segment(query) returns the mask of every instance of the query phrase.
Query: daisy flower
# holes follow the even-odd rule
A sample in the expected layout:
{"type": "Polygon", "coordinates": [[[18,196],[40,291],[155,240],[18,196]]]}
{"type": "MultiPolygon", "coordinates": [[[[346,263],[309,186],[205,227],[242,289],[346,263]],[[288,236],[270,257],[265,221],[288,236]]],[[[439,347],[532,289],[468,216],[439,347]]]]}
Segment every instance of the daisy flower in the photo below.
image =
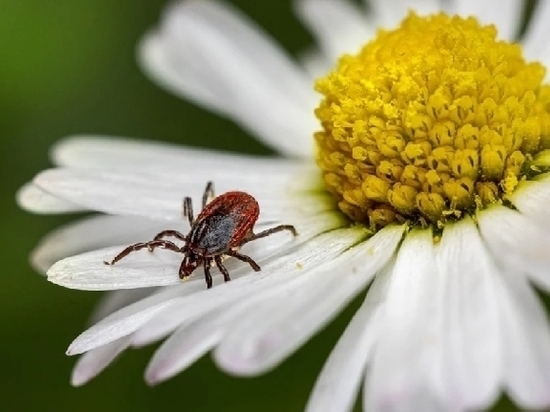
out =
{"type": "Polygon", "coordinates": [[[350,2],[335,0],[301,0],[296,3],[297,14],[316,36],[318,48],[306,52],[300,64],[292,60],[256,25],[227,4],[208,1],[183,1],[168,7],[159,25],[145,36],[139,48],[142,67],[163,87],[236,122],[285,157],[253,157],[112,138],[76,137],[60,142],[52,152],[56,168],[42,172],[18,194],[23,207],[38,213],[101,212],[49,234],[33,253],[31,261],[55,283],[69,288],[112,291],[95,312],[94,324],[69,346],[69,355],[83,354],[75,367],[71,382],[80,386],[95,376],[124,349],[163,340],[146,370],[146,380],[153,385],[171,377],[211,350],[218,367],[234,375],[253,376],[275,368],[339,313],[355,297],[367,290],[364,301],[334,348],[314,386],[307,410],[349,411],[361,391],[364,410],[470,410],[490,407],[504,392],[522,409],[550,407],[550,327],[536,289],[550,291],[550,87],[547,83],[549,2],[538,2],[524,35],[516,43],[523,1],[370,1],[368,14],[350,2]],[[188,230],[181,208],[182,196],[192,196],[197,205],[207,180],[215,181],[217,193],[238,189],[254,195],[262,208],[256,231],[282,223],[295,225],[298,237],[282,233],[247,244],[242,251],[260,263],[261,273],[234,258],[226,261],[233,281],[227,283],[213,267],[214,287],[208,290],[200,273],[181,283],[177,270],[183,256],[169,251],[135,252],[113,266],[103,265],[129,244],[149,240],[162,229],[188,230]]]}

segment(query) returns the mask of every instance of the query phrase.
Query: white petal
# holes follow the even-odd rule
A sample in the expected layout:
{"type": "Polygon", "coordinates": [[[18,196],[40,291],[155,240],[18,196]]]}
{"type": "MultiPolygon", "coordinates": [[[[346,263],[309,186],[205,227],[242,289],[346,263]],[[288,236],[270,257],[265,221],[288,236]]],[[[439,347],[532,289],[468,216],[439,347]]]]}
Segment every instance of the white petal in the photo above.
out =
{"type": "Polygon", "coordinates": [[[515,40],[519,33],[519,29],[522,21],[523,11],[525,4],[523,0],[460,0],[454,2],[450,11],[455,14],[465,17],[474,16],[484,25],[493,24],[498,28],[498,38],[509,41],[515,40]]]}
{"type": "Polygon", "coordinates": [[[52,150],[51,156],[54,163],[59,166],[79,168],[108,169],[119,169],[138,172],[145,174],[161,172],[168,174],[187,174],[194,169],[204,170],[206,165],[217,174],[228,169],[240,169],[267,173],[271,170],[285,164],[291,165],[295,163],[289,160],[272,157],[249,156],[242,154],[236,154],[203,149],[199,149],[159,142],[143,140],[118,138],[111,136],[94,136],[78,135],[68,137],[58,142],[52,150]]]}
{"type": "MultiPolygon", "coordinates": [[[[118,355],[131,345],[131,337],[124,337],[92,350],[80,357],[73,369],[71,377],[71,384],[74,386],[81,386],[96,376],[115,360],[118,355]]],[[[106,293],[97,305],[91,317],[90,322],[94,323],[104,318],[114,312],[122,308],[146,297],[151,294],[154,290],[150,288],[130,290],[122,290],[106,293]]]]}
{"type": "MultiPolygon", "coordinates": [[[[120,169],[124,172],[154,177],[160,173],[164,176],[186,175],[188,180],[194,180],[202,195],[207,180],[214,180],[216,193],[222,193],[227,190],[246,189],[247,180],[259,185],[264,181],[258,176],[273,174],[277,175],[287,173],[293,177],[288,183],[288,189],[296,192],[311,191],[311,187],[319,186],[320,177],[317,168],[310,161],[298,162],[278,157],[269,157],[249,156],[224,152],[196,149],[164,143],[96,136],[73,136],[58,142],[52,151],[52,156],[54,163],[70,168],[85,168],[105,170],[120,169]],[[236,179],[224,188],[217,179],[223,179],[233,175],[236,179]],[[208,165],[209,177],[204,176],[205,165],[208,165]],[[245,186],[241,185],[243,179],[245,186]]],[[[297,204],[304,203],[299,198],[297,204]]]]}
{"type": "MultiPolygon", "coordinates": [[[[222,115],[231,112],[230,99],[224,96],[228,93],[219,79],[213,78],[210,71],[201,71],[199,65],[195,63],[195,58],[180,56],[169,49],[177,49],[178,37],[164,30],[150,30],[141,40],[138,46],[138,59],[143,71],[161,87],[185,99],[193,101],[209,111],[222,115]]],[[[191,45],[187,45],[188,53],[192,52],[191,45]]],[[[180,50],[184,47],[179,46],[180,50]]]]}
{"type": "MultiPolygon", "coordinates": [[[[267,174],[259,174],[252,170],[240,169],[210,170],[206,177],[204,169],[191,171],[183,175],[155,174],[141,174],[129,171],[103,171],[83,169],[53,169],[42,172],[35,179],[36,184],[49,192],[97,211],[113,214],[141,216],[153,219],[183,221],[182,201],[184,196],[192,196],[196,210],[199,206],[207,179],[214,181],[217,194],[233,190],[242,190],[256,197],[261,206],[260,221],[278,221],[284,214],[284,203],[289,197],[289,185],[294,175],[306,174],[314,177],[318,173],[302,166],[290,167],[281,165],[267,174]]],[[[333,209],[333,204],[329,197],[314,193],[302,193],[300,201],[304,211],[317,212],[333,209]]]]}
{"type": "Polygon", "coordinates": [[[291,282],[284,284],[250,300],[246,308],[241,309],[229,331],[215,351],[216,360],[221,367],[232,373],[242,375],[256,375],[272,368],[282,361],[339,313],[342,308],[368,285],[376,272],[390,259],[402,237],[404,227],[390,227],[379,232],[365,243],[355,247],[314,271],[302,275],[291,282]]]}
{"type": "Polygon", "coordinates": [[[121,246],[96,250],[60,260],[53,265],[47,272],[48,280],[58,285],[73,289],[88,290],[107,290],[128,289],[159,286],[174,285],[180,283],[177,273],[177,269],[182,258],[180,254],[156,249],[154,253],[150,253],[145,250],[140,253],[133,253],[120,262],[112,266],[102,263],[111,260],[126,246],[121,246]]]}
{"type": "Polygon", "coordinates": [[[156,288],[140,288],[142,289],[118,290],[105,293],[95,307],[90,318],[89,324],[93,324],[96,323],[109,315],[122,308],[147,297],[155,292],[156,288]]]}
{"type": "Polygon", "coordinates": [[[550,37],[550,26],[547,24],[550,19],[550,2],[546,1],[538,1],[535,5],[530,21],[523,39],[522,41],[524,54],[528,60],[540,60],[543,55],[543,52],[546,52],[545,58],[542,63],[547,66],[550,61],[550,57],[548,54],[548,40],[550,37]]]}
{"type": "Polygon", "coordinates": [[[542,410],[550,407],[550,331],[546,314],[540,301],[525,279],[517,274],[508,272],[502,275],[502,287],[498,294],[501,319],[502,341],[505,347],[504,359],[505,371],[505,384],[509,395],[521,409],[530,410],[542,410]]]}
{"type": "Polygon", "coordinates": [[[411,0],[407,1],[397,0],[369,0],[368,3],[372,8],[375,14],[378,26],[382,26],[384,28],[394,28],[407,14],[408,10],[412,10],[421,15],[425,15],[434,13],[444,8],[445,2],[434,0],[411,0]]]}
{"type": "MultiPolygon", "coordinates": [[[[314,237],[322,233],[344,226],[339,214],[332,215],[318,216],[310,221],[306,221],[301,224],[299,230],[300,235],[294,242],[290,243],[286,249],[282,249],[267,245],[268,238],[261,239],[255,242],[246,245],[241,252],[254,257],[261,264],[263,273],[271,268],[272,272],[278,272],[279,268],[276,263],[269,263],[269,267],[260,262],[271,256],[274,251],[278,250],[278,255],[282,257],[275,262],[283,262],[288,259],[292,261],[295,256],[300,258],[302,253],[309,253],[301,250],[293,251],[299,243],[305,243],[310,241],[314,237]],[[284,253],[289,253],[289,256],[285,256],[284,253]]],[[[178,327],[182,321],[181,317],[176,317],[170,312],[163,312],[150,321],[134,334],[133,343],[136,346],[141,346],[149,344],[164,337],[178,327]]],[[[233,280],[234,280],[246,273],[247,267],[233,260],[228,260],[225,265],[230,272],[233,280]]],[[[188,303],[183,302],[180,308],[174,311],[188,311],[188,303]]],[[[228,302],[232,302],[231,295],[226,293],[225,298],[230,298],[225,300],[220,300],[219,305],[228,302]]],[[[324,237],[319,240],[314,240],[312,245],[322,244],[324,237]]],[[[332,239],[333,235],[328,234],[327,238],[332,239]]]]}
{"type": "Polygon", "coordinates": [[[547,177],[536,181],[524,181],[520,183],[512,195],[509,200],[524,214],[528,216],[543,228],[550,228],[550,210],[547,206],[550,202],[550,178],[547,177]]]}
{"type": "Polygon", "coordinates": [[[78,387],[84,385],[100,373],[110,364],[114,361],[116,357],[126,349],[129,345],[130,341],[130,337],[125,337],[93,350],[81,356],[78,360],[73,370],[71,377],[71,384],[78,387]]]}
{"type": "Polygon", "coordinates": [[[86,331],[73,342],[68,352],[72,354],[78,354],[98,347],[136,331],[163,311],[170,311],[176,320],[175,327],[187,320],[191,320],[219,306],[234,302],[243,301],[270,286],[292,279],[298,273],[313,270],[320,264],[329,261],[351,245],[363,234],[363,229],[340,229],[317,236],[293,252],[265,262],[258,260],[262,267],[262,271],[251,276],[251,269],[243,266],[231,272],[230,260],[226,266],[234,280],[206,290],[202,279],[196,279],[164,289],[155,294],[122,309],[104,319],[86,331]],[[297,257],[303,259],[303,263],[296,262],[297,257]]]}
{"type": "Polygon", "coordinates": [[[440,334],[442,338],[443,374],[440,378],[443,383],[443,396],[447,403],[448,410],[480,410],[486,408],[496,401],[499,394],[499,385],[501,381],[503,356],[499,320],[500,307],[496,298],[495,283],[498,272],[488,252],[484,246],[477,229],[471,219],[466,219],[453,225],[446,225],[440,244],[436,249],[436,259],[440,273],[434,282],[441,281],[443,285],[442,301],[439,309],[442,313],[443,322],[440,334]]]}
{"type": "Polygon", "coordinates": [[[31,254],[31,262],[37,270],[44,273],[56,262],[64,258],[104,247],[125,244],[131,244],[143,240],[152,239],[155,234],[167,228],[167,223],[145,219],[140,217],[99,215],[85,218],[61,227],[53,231],[43,238],[31,254]]]}
{"type": "Polygon", "coordinates": [[[305,244],[300,252],[276,259],[267,264],[263,270],[255,276],[250,276],[227,283],[211,290],[208,297],[197,294],[181,301],[179,305],[172,308],[172,313],[185,313],[184,320],[199,315],[205,316],[192,324],[190,333],[182,332],[162,346],[158,357],[150,366],[147,379],[154,383],[172,376],[188,365],[189,362],[202,354],[195,351],[190,342],[194,342],[204,351],[214,345],[224,331],[232,328],[230,321],[245,311],[245,317],[261,305],[263,294],[268,294],[282,285],[302,283],[298,280],[312,272],[318,273],[317,269],[325,266],[364,235],[363,229],[343,229],[321,235],[305,244]],[[218,313],[218,317],[213,316],[215,309],[218,313]],[[296,262],[297,257],[302,262],[296,262]]]}
{"type": "Polygon", "coordinates": [[[20,207],[30,212],[42,214],[53,214],[85,211],[86,209],[81,206],[64,199],[52,195],[38,187],[32,183],[27,183],[17,191],[16,198],[17,202],[20,207]]]}
{"type": "Polygon", "coordinates": [[[200,319],[194,322],[190,325],[184,324],[163,343],[160,348],[156,351],[149,364],[144,377],[149,384],[156,384],[174,376],[189,366],[209,351],[217,344],[223,333],[223,320],[227,317],[224,313],[212,312],[200,319]]]}
{"type": "Polygon", "coordinates": [[[435,383],[440,376],[441,358],[441,329],[442,321],[441,306],[442,284],[436,266],[432,233],[428,230],[409,232],[399,250],[394,269],[391,275],[384,317],[385,327],[376,346],[372,364],[368,371],[364,395],[364,410],[401,410],[407,405],[414,405],[413,410],[445,410],[439,396],[439,389],[435,383]]]}
{"type": "Polygon", "coordinates": [[[355,402],[367,361],[371,354],[374,345],[378,337],[379,323],[383,319],[381,315],[387,291],[389,277],[386,268],[382,273],[378,274],[368,292],[364,303],[355,315],[336,345],[318,377],[306,408],[307,412],[336,411],[344,411],[351,410],[355,402]]]}
{"type": "Polygon", "coordinates": [[[372,22],[368,20],[363,10],[347,0],[300,0],[295,3],[297,14],[313,33],[325,55],[334,63],[344,53],[353,53],[358,51],[360,47],[372,38],[375,29],[372,22]]]}
{"type": "Polygon", "coordinates": [[[184,295],[194,293],[205,286],[196,282],[190,282],[168,288],[164,288],[153,294],[143,299],[125,307],[111,314],[84,332],[74,340],[67,350],[67,355],[74,355],[83,353],[110,343],[133,332],[138,327],[156,314],[172,305],[174,301],[179,299],[184,295]]]}
{"type": "MultiPolygon", "coordinates": [[[[157,249],[151,254],[145,249],[131,254],[113,266],[106,265],[102,262],[111,260],[127,245],[96,250],[67,258],[55,263],[47,272],[49,281],[69,288],[85,290],[108,290],[127,289],[171,285],[180,283],[177,273],[183,256],[174,252],[157,249]]],[[[242,252],[253,256],[258,263],[275,253],[290,249],[320,233],[343,225],[343,218],[337,213],[325,213],[301,219],[296,226],[299,236],[293,239],[287,232],[282,232],[248,243],[243,247],[242,252]]],[[[225,266],[230,270],[234,268],[250,269],[232,258],[225,266]]],[[[269,226],[258,225],[258,231],[269,226]]],[[[214,278],[218,272],[216,268],[213,272],[214,278]]],[[[145,241],[149,238],[143,238],[138,241],[145,241]]],[[[166,227],[167,230],[175,227],[166,227]]]]}
{"type": "Polygon", "coordinates": [[[502,206],[494,206],[478,214],[479,227],[487,244],[493,253],[496,261],[500,263],[501,267],[510,267],[519,272],[518,276],[527,273],[533,281],[546,290],[550,292],[550,232],[541,230],[537,225],[520,213],[502,206]]]}
{"type": "Polygon", "coordinates": [[[225,4],[207,1],[189,1],[174,3],[167,11],[159,31],[150,33],[144,40],[140,48],[140,59],[145,69],[164,86],[174,92],[226,115],[276,149],[291,155],[311,156],[313,145],[310,137],[316,126],[312,110],[317,100],[307,77],[264,32],[236,10],[225,4]]]}
{"type": "Polygon", "coordinates": [[[356,241],[358,236],[362,236],[362,230],[345,229],[338,232],[324,234],[304,245],[304,250],[298,254],[303,261],[300,266],[293,256],[284,256],[270,263],[258,275],[240,279],[230,284],[225,284],[226,288],[214,288],[207,298],[194,302],[195,295],[191,297],[172,309],[172,313],[185,313],[187,319],[197,314],[203,316],[189,326],[185,325],[161,347],[149,366],[146,379],[153,384],[166,379],[176,374],[217,343],[224,331],[232,328],[231,321],[238,316],[249,316],[262,302],[262,296],[282,285],[287,285],[298,280],[297,275],[306,276],[308,272],[315,272],[317,267],[327,263],[356,241]],[[313,269],[307,270],[310,265],[313,269]],[[264,279],[258,279],[261,275],[264,279]]]}

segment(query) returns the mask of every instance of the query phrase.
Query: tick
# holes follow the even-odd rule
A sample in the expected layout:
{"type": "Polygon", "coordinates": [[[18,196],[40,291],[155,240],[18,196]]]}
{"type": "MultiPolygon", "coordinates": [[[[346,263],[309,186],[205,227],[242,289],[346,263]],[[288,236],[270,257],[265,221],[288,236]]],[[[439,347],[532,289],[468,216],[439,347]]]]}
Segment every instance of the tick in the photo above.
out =
{"type": "Polygon", "coordinates": [[[202,200],[202,210],[195,219],[193,212],[192,201],[191,197],[185,197],[183,204],[183,214],[188,220],[191,228],[187,236],[176,230],[165,230],[159,233],[150,241],[138,243],[128,246],[109,262],[103,262],[107,265],[113,265],[133,252],[146,248],[151,252],[158,248],[164,249],[183,254],[184,256],[179,268],[179,276],[182,280],[190,276],[198,266],[203,266],[207,289],[212,287],[211,267],[217,266],[226,282],[231,280],[228,272],[223,264],[223,260],[228,257],[233,257],[249,264],[254,271],[261,271],[260,267],[251,257],[238,253],[239,249],[248,242],[282,231],[289,231],[296,237],[297,232],[293,225],[279,225],[256,234],[252,231],[260,211],[259,205],[255,198],[247,193],[239,191],[230,191],[215,198],[213,182],[209,181],[206,186],[202,200]],[[164,238],[173,237],[185,243],[181,246],[164,238]]]}

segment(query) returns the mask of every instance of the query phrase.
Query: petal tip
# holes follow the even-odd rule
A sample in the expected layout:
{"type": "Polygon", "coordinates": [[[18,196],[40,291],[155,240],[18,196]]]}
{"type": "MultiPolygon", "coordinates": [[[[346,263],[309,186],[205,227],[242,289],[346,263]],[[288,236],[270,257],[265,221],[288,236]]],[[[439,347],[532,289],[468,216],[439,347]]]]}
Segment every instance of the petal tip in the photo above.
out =
{"type": "Polygon", "coordinates": [[[50,267],[46,272],[47,280],[55,284],[66,287],[71,287],[71,281],[73,277],[70,271],[67,270],[66,266],[65,259],[64,259],[57,262],[50,267]]]}
{"type": "Polygon", "coordinates": [[[71,376],[70,382],[71,386],[76,387],[80,387],[87,383],[91,378],[86,374],[76,368],[73,372],[71,376]]]}
{"type": "Polygon", "coordinates": [[[155,386],[161,383],[170,376],[166,376],[166,365],[154,365],[153,367],[149,366],[146,371],[144,377],[145,382],[149,386],[155,386]]]}
{"type": "Polygon", "coordinates": [[[83,351],[78,350],[78,346],[71,344],[65,353],[68,356],[74,356],[83,353],[83,351]]]}
{"type": "Polygon", "coordinates": [[[215,350],[213,356],[217,365],[226,372],[231,375],[241,377],[253,377],[268,371],[260,366],[253,356],[247,357],[237,353],[234,353],[230,355],[224,354],[223,351],[215,350]]]}

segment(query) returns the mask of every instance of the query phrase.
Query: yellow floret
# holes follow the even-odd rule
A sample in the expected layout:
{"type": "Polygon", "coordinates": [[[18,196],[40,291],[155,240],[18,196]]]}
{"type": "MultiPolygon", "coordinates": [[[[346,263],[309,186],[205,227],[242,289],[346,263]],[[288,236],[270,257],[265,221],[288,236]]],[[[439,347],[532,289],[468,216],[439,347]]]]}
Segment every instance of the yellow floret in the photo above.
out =
{"type": "Polygon", "coordinates": [[[395,221],[427,222],[442,227],[448,219],[455,219],[508,197],[528,172],[531,177],[534,169],[529,163],[540,152],[550,147],[550,86],[543,84],[545,69],[540,63],[524,61],[519,45],[497,40],[495,26],[482,26],[473,18],[450,17],[444,14],[424,18],[411,13],[395,31],[382,31],[356,55],[344,55],[334,70],[316,82],[316,88],[324,97],[315,112],[323,128],[314,134],[317,147],[317,162],[322,171],[327,188],[337,199],[340,209],[352,219],[379,228],[395,221]]]}

